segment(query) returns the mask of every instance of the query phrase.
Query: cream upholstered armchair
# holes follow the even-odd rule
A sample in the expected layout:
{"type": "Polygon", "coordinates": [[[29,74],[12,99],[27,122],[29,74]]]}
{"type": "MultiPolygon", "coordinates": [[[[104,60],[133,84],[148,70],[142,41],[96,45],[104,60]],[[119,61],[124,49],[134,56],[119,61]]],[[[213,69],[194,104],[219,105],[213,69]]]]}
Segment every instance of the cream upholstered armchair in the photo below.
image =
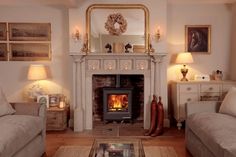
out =
{"type": "Polygon", "coordinates": [[[0,128],[5,128],[1,130],[0,139],[0,156],[3,157],[40,157],[44,154],[45,150],[45,140],[46,120],[45,116],[46,110],[46,105],[41,105],[37,103],[13,103],[9,104],[6,99],[1,89],[0,90],[0,128]]]}
{"type": "Polygon", "coordinates": [[[186,130],[185,134],[186,140],[186,147],[191,153],[194,157],[235,157],[236,155],[236,122],[236,88],[232,88],[227,94],[222,102],[212,102],[202,101],[190,103],[186,105],[187,118],[186,123],[186,130]]]}

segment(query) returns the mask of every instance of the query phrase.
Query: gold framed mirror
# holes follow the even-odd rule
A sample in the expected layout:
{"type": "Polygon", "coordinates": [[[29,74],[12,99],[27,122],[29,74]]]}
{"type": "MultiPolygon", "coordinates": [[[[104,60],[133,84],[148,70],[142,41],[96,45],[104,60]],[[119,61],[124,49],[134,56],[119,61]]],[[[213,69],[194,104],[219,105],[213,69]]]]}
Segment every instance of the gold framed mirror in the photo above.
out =
{"type": "MultiPolygon", "coordinates": [[[[149,52],[149,11],[147,7],[141,4],[93,4],[88,7],[86,11],[86,36],[85,47],[87,47],[86,52],[89,53],[93,52],[98,53],[109,53],[105,47],[108,44],[115,46],[114,44],[123,43],[123,49],[125,45],[130,44],[132,45],[132,50],[129,52],[141,52],[146,53],[144,52],[149,52]],[[113,33],[106,27],[109,17],[113,17],[118,16],[124,21],[118,22],[117,21],[113,23],[115,25],[110,25],[113,29],[113,33]],[[114,30],[119,32],[114,34],[114,30]],[[123,24],[126,23],[127,25],[123,24]],[[117,24],[118,23],[118,27],[117,24]]],[[[123,52],[128,52],[122,50],[123,52]]]]}

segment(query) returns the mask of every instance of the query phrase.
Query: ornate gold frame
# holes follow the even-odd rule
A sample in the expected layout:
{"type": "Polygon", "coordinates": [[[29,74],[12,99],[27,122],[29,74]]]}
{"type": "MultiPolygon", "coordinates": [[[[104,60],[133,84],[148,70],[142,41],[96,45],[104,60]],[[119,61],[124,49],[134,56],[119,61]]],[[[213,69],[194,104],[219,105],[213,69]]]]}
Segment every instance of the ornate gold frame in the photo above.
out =
{"type": "Polygon", "coordinates": [[[91,13],[93,9],[141,9],[144,11],[145,25],[145,52],[149,52],[150,35],[149,32],[149,11],[147,7],[141,4],[93,4],[89,6],[86,11],[86,40],[83,49],[84,52],[89,53],[90,51],[91,46],[90,44],[91,24],[91,13]]]}

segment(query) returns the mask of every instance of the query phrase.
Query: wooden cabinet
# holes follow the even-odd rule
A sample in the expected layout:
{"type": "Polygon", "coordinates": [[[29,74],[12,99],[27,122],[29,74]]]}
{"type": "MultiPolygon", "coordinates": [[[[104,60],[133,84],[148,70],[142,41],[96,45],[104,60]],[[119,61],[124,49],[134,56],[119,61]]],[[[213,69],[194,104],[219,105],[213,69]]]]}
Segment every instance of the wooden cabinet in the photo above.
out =
{"type": "Polygon", "coordinates": [[[67,119],[68,111],[68,107],[60,109],[61,108],[55,107],[51,107],[47,109],[47,115],[46,130],[63,130],[67,128],[67,119]]]}
{"type": "Polygon", "coordinates": [[[173,115],[177,122],[177,126],[180,130],[182,126],[182,122],[186,119],[186,109],[185,107],[187,103],[197,101],[222,101],[227,92],[232,86],[236,86],[236,82],[230,81],[210,81],[206,82],[192,81],[185,82],[177,81],[178,82],[173,82],[171,86],[172,97],[171,99],[173,111],[173,115]]]}

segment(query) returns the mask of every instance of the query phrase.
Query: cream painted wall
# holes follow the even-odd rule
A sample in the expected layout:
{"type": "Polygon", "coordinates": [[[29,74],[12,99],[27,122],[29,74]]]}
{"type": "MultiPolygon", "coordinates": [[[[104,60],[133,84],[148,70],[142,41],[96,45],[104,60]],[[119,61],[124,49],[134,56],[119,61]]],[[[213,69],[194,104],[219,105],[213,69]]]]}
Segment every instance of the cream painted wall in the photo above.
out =
{"type": "MultiPolygon", "coordinates": [[[[213,71],[218,69],[223,71],[224,77],[225,79],[229,78],[229,63],[231,47],[230,48],[231,42],[231,9],[228,5],[220,4],[174,4],[172,5],[168,5],[168,40],[168,47],[171,59],[173,58],[174,54],[184,51],[185,35],[185,25],[211,25],[211,54],[193,54],[194,63],[188,66],[191,68],[189,69],[188,78],[193,79],[195,74],[201,74],[199,73],[208,74],[212,74],[213,71]]],[[[171,61],[168,70],[168,81],[173,80],[178,80],[183,76],[180,72],[180,65],[176,65],[171,61]]]]}
{"type": "MultiPolygon", "coordinates": [[[[236,41],[236,32],[234,29],[232,32],[232,43],[231,50],[232,48],[230,60],[231,61],[230,70],[230,75],[232,79],[236,80],[236,68],[235,70],[236,64],[236,43],[235,45],[236,41]]],[[[236,24],[236,4],[235,2],[232,6],[232,17],[233,15],[232,19],[233,23],[232,24],[232,28],[234,28],[235,30],[236,24]]]]}
{"type": "Polygon", "coordinates": [[[37,62],[21,61],[16,61],[0,62],[0,85],[3,89],[6,94],[9,101],[23,101],[27,90],[33,82],[27,80],[27,71],[30,64],[41,63],[46,65],[49,70],[51,77],[46,81],[41,82],[42,85],[48,93],[63,93],[69,97],[70,93],[70,83],[72,82],[71,77],[72,76],[71,71],[70,58],[68,55],[69,46],[68,39],[68,22],[68,10],[63,8],[36,6],[24,6],[18,7],[10,6],[12,7],[4,6],[0,6],[0,21],[7,22],[50,22],[52,31],[52,61],[37,62]]]}

